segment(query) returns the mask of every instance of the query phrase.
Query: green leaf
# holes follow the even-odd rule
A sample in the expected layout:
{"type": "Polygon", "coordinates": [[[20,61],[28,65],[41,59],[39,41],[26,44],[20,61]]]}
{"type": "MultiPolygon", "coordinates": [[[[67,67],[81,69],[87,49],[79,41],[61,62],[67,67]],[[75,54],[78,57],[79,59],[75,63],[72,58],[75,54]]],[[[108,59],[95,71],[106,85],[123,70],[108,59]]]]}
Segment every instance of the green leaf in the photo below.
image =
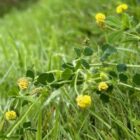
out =
{"type": "Polygon", "coordinates": [[[93,53],[93,49],[89,47],[86,47],[84,50],[83,54],[86,56],[91,56],[93,53]]]}
{"type": "Polygon", "coordinates": [[[44,73],[40,74],[37,80],[37,82],[41,83],[42,84],[46,84],[46,80],[48,75],[47,73],[44,73]]]}
{"type": "Polygon", "coordinates": [[[25,134],[24,133],[24,130],[22,126],[20,129],[20,126],[17,130],[17,133],[21,135],[25,134]]]}
{"type": "Polygon", "coordinates": [[[80,57],[82,53],[82,49],[80,48],[74,48],[75,52],[78,58],[79,57],[80,57]]]}
{"type": "Polygon", "coordinates": [[[136,73],[133,77],[133,81],[136,85],[140,85],[140,74],[138,73],[136,73]]]}
{"type": "Polygon", "coordinates": [[[64,83],[59,83],[58,81],[56,82],[55,82],[52,84],[51,85],[52,88],[58,89],[64,85],[64,83]]]}
{"type": "Polygon", "coordinates": [[[102,51],[105,52],[108,48],[113,47],[109,44],[103,44],[101,47],[102,51]]]}
{"type": "Polygon", "coordinates": [[[22,104],[22,107],[26,105],[28,105],[29,101],[25,100],[24,100],[22,104]]]}
{"type": "Polygon", "coordinates": [[[23,128],[26,128],[31,127],[31,122],[29,120],[28,122],[24,122],[23,124],[23,128]]]}
{"type": "Polygon", "coordinates": [[[67,80],[72,76],[73,72],[71,69],[66,68],[62,74],[62,79],[67,80]]]}
{"type": "Polygon", "coordinates": [[[64,63],[62,66],[62,68],[67,69],[65,68],[74,69],[74,67],[72,63],[64,63]]]}
{"type": "Polygon", "coordinates": [[[107,16],[106,23],[107,25],[118,28],[119,29],[121,29],[121,25],[122,25],[121,21],[118,17],[114,16],[109,16],[108,18],[107,16]]]}
{"type": "Polygon", "coordinates": [[[121,40],[123,37],[123,31],[118,30],[120,31],[115,31],[110,33],[108,37],[108,38],[109,43],[114,43],[116,41],[121,41],[121,40]]]}
{"type": "Polygon", "coordinates": [[[50,83],[54,81],[55,80],[54,75],[53,73],[48,73],[47,80],[46,78],[47,82],[49,82],[50,83]]]}
{"type": "Polygon", "coordinates": [[[122,29],[124,30],[128,30],[131,26],[131,20],[128,14],[124,13],[122,16],[122,29]]]}
{"type": "Polygon", "coordinates": [[[45,85],[47,81],[48,82],[50,83],[53,82],[55,79],[53,73],[42,73],[42,75],[41,73],[37,79],[37,83],[38,82],[45,85]]]}
{"type": "Polygon", "coordinates": [[[100,98],[104,103],[108,103],[109,101],[109,96],[105,94],[101,94],[100,97],[100,98]]]}
{"type": "Polygon", "coordinates": [[[82,66],[86,68],[87,69],[91,68],[90,67],[89,63],[84,59],[81,59],[81,62],[82,66]]]}
{"type": "Polygon", "coordinates": [[[75,71],[80,68],[81,68],[81,60],[78,60],[76,63],[76,65],[74,69],[75,71]]]}
{"type": "Polygon", "coordinates": [[[110,78],[112,79],[113,78],[117,78],[117,75],[115,71],[109,71],[110,78]]]}
{"type": "Polygon", "coordinates": [[[26,75],[26,77],[30,77],[30,78],[34,79],[35,76],[33,71],[31,70],[27,70],[26,75]]]}
{"type": "Polygon", "coordinates": [[[120,75],[119,73],[119,77],[120,81],[126,83],[128,79],[128,78],[125,74],[121,73],[120,75]]]}
{"type": "Polygon", "coordinates": [[[113,88],[114,88],[112,84],[107,85],[109,86],[107,90],[107,92],[112,92],[113,88]]]}
{"type": "Polygon", "coordinates": [[[102,46],[102,49],[104,53],[103,54],[100,59],[101,61],[105,61],[109,56],[115,53],[117,53],[117,50],[114,46],[113,48],[110,44],[106,44],[102,46]]]}
{"type": "Polygon", "coordinates": [[[137,31],[139,35],[140,33],[140,22],[137,26],[136,24],[136,33],[137,31]]]}
{"type": "Polygon", "coordinates": [[[96,88],[96,93],[99,95],[103,93],[97,89],[96,88]]]}
{"type": "Polygon", "coordinates": [[[118,64],[117,67],[117,71],[120,72],[124,72],[128,69],[127,68],[126,64],[118,64]]]}

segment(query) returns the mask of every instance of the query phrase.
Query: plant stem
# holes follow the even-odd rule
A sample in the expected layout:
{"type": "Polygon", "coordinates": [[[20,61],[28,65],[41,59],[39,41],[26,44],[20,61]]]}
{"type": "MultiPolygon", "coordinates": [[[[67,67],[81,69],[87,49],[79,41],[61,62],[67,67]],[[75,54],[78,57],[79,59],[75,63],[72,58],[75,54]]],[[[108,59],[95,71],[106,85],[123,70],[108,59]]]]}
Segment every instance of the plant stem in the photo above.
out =
{"type": "Polygon", "coordinates": [[[7,135],[7,137],[10,137],[11,135],[15,130],[24,120],[28,114],[34,106],[40,99],[39,97],[38,100],[31,104],[27,111],[25,113],[17,122],[11,129],[7,135]]]}
{"type": "Polygon", "coordinates": [[[26,117],[27,115],[30,111],[34,105],[36,103],[33,103],[26,112],[21,118],[14,126],[7,135],[7,137],[10,137],[11,135],[14,131],[22,122],[26,117]]]}
{"type": "Polygon", "coordinates": [[[134,87],[130,85],[120,82],[117,84],[120,85],[134,89],[140,91],[140,88],[134,87]]]}
{"type": "Polygon", "coordinates": [[[77,95],[79,95],[79,93],[77,89],[77,83],[79,71],[79,69],[76,73],[76,74],[74,82],[74,88],[77,95]]]}
{"type": "MultiPolygon", "coordinates": [[[[131,36],[139,40],[140,40],[140,36],[126,32],[125,30],[124,33],[125,34],[131,36]]],[[[111,30],[114,31],[120,31],[107,25],[106,27],[111,30]]]]}
{"type": "MultiPolygon", "coordinates": [[[[99,66],[106,65],[117,66],[119,64],[115,63],[105,63],[107,62],[103,63],[93,64],[90,64],[90,66],[99,66]]],[[[126,64],[127,67],[140,68],[140,65],[138,65],[126,64]]]]}
{"type": "Polygon", "coordinates": [[[42,140],[42,110],[40,110],[38,118],[38,123],[36,136],[36,140],[42,140]]]}

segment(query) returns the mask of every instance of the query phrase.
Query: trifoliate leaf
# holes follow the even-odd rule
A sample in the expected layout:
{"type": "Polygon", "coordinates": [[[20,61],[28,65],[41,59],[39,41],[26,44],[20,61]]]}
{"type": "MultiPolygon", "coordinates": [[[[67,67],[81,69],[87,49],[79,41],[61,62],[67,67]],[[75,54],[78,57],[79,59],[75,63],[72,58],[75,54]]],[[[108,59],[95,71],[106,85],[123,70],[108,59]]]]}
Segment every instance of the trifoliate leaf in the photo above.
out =
{"type": "Polygon", "coordinates": [[[75,52],[78,58],[79,57],[80,57],[82,53],[82,49],[80,48],[74,48],[75,52]]]}
{"type": "Polygon", "coordinates": [[[100,98],[104,103],[108,103],[109,101],[109,96],[105,94],[101,94],[100,97],[100,98]]]}
{"type": "Polygon", "coordinates": [[[24,122],[23,124],[23,128],[27,128],[31,127],[31,122],[29,120],[28,122],[24,122]]]}
{"type": "Polygon", "coordinates": [[[50,83],[54,81],[55,79],[53,73],[42,73],[42,75],[41,73],[37,79],[37,83],[38,82],[42,84],[46,84],[46,82],[49,82],[50,83]]]}
{"type": "Polygon", "coordinates": [[[117,71],[120,72],[124,72],[128,69],[127,68],[126,64],[118,64],[117,67],[117,71]]]}
{"type": "Polygon", "coordinates": [[[125,74],[121,73],[120,75],[119,73],[119,77],[120,81],[126,83],[128,79],[128,78],[125,74]]]}
{"type": "Polygon", "coordinates": [[[34,79],[35,76],[33,71],[31,70],[27,70],[26,75],[26,77],[30,77],[30,78],[34,79]]]}
{"type": "Polygon", "coordinates": [[[84,59],[81,59],[81,62],[82,66],[86,68],[87,69],[91,68],[90,67],[89,63],[84,59]]]}
{"type": "Polygon", "coordinates": [[[84,50],[83,54],[86,56],[91,56],[93,53],[93,49],[89,47],[86,47],[84,50]]]}
{"type": "Polygon", "coordinates": [[[109,56],[115,53],[117,53],[117,49],[116,48],[111,46],[112,45],[106,44],[102,46],[103,55],[102,55],[100,59],[102,61],[106,61],[104,60],[108,59],[109,56]]]}
{"type": "Polygon", "coordinates": [[[71,69],[66,68],[62,74],[62,79],[67,80],[72,76],[73,72],[71,69]]]}
{"type": "Polygon", "coordinates": [[[112,80],[112,78],[117,78],[117,75],[115,71],[109,71],[109,76],[112,80]]]}
{"type": "Polygon", "coordinates": [[[74,67],[72,63],[64,63],[62,66],[62,68],[66,69],[66,68],[70,69],[74,69],[74,67]]]}
{"type": "Polygon", "coordinates": [[[140,85],[140,74],[138,73],[136,73],[133,77],[133,81],[136,85],[140,85]]]}

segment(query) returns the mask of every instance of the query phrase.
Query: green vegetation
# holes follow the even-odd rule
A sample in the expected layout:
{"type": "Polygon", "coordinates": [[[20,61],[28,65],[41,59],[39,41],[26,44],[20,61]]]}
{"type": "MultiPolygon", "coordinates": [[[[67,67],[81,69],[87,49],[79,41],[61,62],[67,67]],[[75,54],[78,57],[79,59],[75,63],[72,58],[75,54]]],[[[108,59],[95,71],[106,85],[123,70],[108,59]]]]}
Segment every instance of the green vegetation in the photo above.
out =
{"type": "Polygon", "coordinates": [[[116,14],[116,7],[121,3],[113,0],[97,0],[93,1],[89,0],[73,0],[69,1],[63,0],[41,0],[29,5],[26,3],[19,8],[10,6],[10,10],[3,10],[8,11],[0,19],[0,69],[0,133],[0,140],[52,140],[140,140],[140,114],[139,110],[140,98],[140,74],[139,70],[140,66],[140,57],[139,53],[140,49],[139,45],[140,41],[140,4],[139,0],[126,0],[122,2],[128,4],[128,9],[124,12],[120,14],[116,14]],[[98,25],[94,16],[98,13],[104,13],[106,18],[103,24],[98,25]],[[82,97],[78,95],[88,95],[82,97]]]}

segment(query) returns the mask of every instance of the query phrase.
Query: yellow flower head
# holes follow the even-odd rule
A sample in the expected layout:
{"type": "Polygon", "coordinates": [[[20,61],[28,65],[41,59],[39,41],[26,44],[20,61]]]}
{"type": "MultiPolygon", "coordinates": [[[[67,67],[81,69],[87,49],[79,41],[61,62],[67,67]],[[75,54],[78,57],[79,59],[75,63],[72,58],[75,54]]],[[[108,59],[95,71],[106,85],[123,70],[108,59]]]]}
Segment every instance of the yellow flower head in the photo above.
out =
{"type": "Polygon", "coordinates": [[[6,121],[7,120],[15,120],[17,117],[17,115],[15,111],[7,111],[5,114],[6,121]]]}
{"type": "Polygon", "coordinates": [[[24,90],[28,88],[29,84],[29,80],[27,78],[23,77],[24,78],[20,78],[18,81],[18,85],[21,90],[24,90]]]}
{"type": "Polygon", "coordinates": [[[105,14],[101,13],[97,13],[95,16],[96,22],[98,25],[103,26],[106,18],[105,14]]]}
{"type": "Polygon", "coordinates": [[[80,95],[76,98],[77,104],[80,108],[85,108],[90,106],[91,104],[91,97],[88,95],[80,95]]]}
{"type": "Polygon", "coordinates": [[[116,11],[119,15],[120,14],[127,10],[128,9],[128,5],[126,4],[119,4],[121,5],[117,6],[116,11]]]}
{"type": "Polygon", "coordinates": [[[108,84],[105,82],[100,82],[98,86],[98,90],[101,91],[106,91],[108,88],[108,84]]]}

